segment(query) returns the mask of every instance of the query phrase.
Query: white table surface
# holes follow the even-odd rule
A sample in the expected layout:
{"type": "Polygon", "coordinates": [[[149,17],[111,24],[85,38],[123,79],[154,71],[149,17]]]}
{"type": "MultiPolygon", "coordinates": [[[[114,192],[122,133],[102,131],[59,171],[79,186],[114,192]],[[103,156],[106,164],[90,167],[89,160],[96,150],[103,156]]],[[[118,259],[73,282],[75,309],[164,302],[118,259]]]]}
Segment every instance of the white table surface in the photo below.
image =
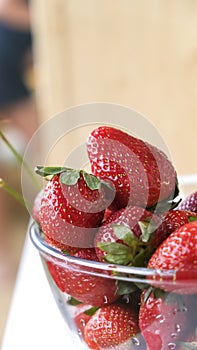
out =
{"type": "Polygon", "coordinates": [[[8,319],[3,339],[2,350],[38,350],[43,349],[52,350],[56,349],[59,350],[63,349],[74,350],[71,338],[68,335],[67,326],[56,305],[54,298],[47,282],[39,255],[29,238],[27,233],[27,236],[24,246],[18,274],[8,319]]]}

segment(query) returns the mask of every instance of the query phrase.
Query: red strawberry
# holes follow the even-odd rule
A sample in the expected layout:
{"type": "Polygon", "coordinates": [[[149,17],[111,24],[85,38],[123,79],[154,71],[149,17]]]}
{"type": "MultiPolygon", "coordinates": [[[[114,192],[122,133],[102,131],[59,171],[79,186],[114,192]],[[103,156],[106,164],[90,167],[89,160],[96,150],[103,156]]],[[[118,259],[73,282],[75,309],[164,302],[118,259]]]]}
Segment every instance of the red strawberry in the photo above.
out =
{"type": "Polygon", "coordinates": [[[188,212],[180,210],[169,210],[169,211],[161,216],[162,220],[163,220],[161,224],[153,236],[151,243],[153,246],[158,247],[163,241],[165,239],[174,231],[185,224],[190,222],[193,221],[197,220],[197,213],[188,212]]]}
{"type": "MultiPolygon", "coordinates": [[[[88,267],[83,267],[83,271],[81,271],[81,267],[74,263],[67,266],[58,265],[58,264],[47,260],[47,266],[50,273],[53,279],[61,291],[65,292],[82,303],[91,305],[95,306],[99,306],[111,303],[119,298],[119,296],[117,293],[117,282],[113,279],[107,278],[108,274],[106,271],[106,278],[97,276],[96,274],[102,271],[88,267]],[[90,274],[90,271],[95,273],[94,275],[90,274]]],[[[87,249],[82,249],[71,255],[83,259],[88,260],[99,261],[93,248],[89,249],[85,248],[87,249]]]]}
{"type": "MultiPolygon", "coordinates": [[[[88,322],[85,327],[84,336],[85,334],[85,340],[91,350],[110,349],[116,348],[121,349],[134,349],[134,346],[137,342],[138,344],[137,335],[139,331],[138,322],[138,317],[136,313],[129,307],[125,305],[119,304],[114,304],[102,307],[98,309],[88,322]]],[[[139,345],[140,344],[136,345],[136,349],[140,349],[139,345]]]]}
{"type": "Polygon", "coordinates": [[[126,265],[141,266],[146,265],[147,261],[152,253],[154,247],[150,247],[149,242],[151,236],[161,221],[159,217],[144,209],[139,207],[127,207],[125,208],[113,213],[103,224],[95,235],[95,247],[98,258],[101,261],[107,261],[111,263],[126,265]]]}
{"type": "Polygon", "coordinates": [[[147,291],[145,290],[142,294],[140,310],[139,315],[139,326],[146,343],[148,350],[159,350],[176,349],[176,342],[184,335],[186,327],[187,307],[187,299],[174,298],[173,295],[168,295],[168,300],[165,299],[165,296],[155,297],[152,292],[147,299],[146,296],[147,291]]]}
{"type": "Polygon", "coordinates": [[[92,315],[93,309],[95,313],[95,310],[98,309],[87,305],[81,304],[77,306],[74,316],[74,321],[76,325],[78,332],[83,338],[84,336],[84,334],[85,326],[90,319],[92,315]]]}
{"type": "Polygon", "coordinates": [[[113,212],[114,211],[112,211],[108,208],[106,208],[104,215],[103,222],[105,222],[113,212]]]}
{"type": "Polygon", "coordinates": [[[161,283],[163,277],[163,284],[159,286],[167,291],[172,291],[183,294],[188,294],[197,293],[197,252],[197,221],[183,225],[172,233],[170,235],[156,250],[149,260],[148,267],[150,268],[162,270],[174,270],[174,274],[162,276],[158,273],[158,274],[154,276],[154,283],[158,281],[161,283]],[[171,284],[167,283],[171,282],[171,284]]]}
{"type": "Polygon", "coordinates": [[[40,213],[40,210],[41,202],[43,194],[43,188],[36,196],[33,203],[32,212],[32,217],[39,225],[40,221],[39,217],[40,213]]]}
{"type": "Polygon", "coordinates": [[[53,176],[44,189],[40,210],[39,218],[42,229],[45,234],[55,245],[61,249],[68,250],[71,248],[83,248],[93,246],[93,241],[95,233],[102,221],[106,205],[106,201],[104,187],[97,178],[83,171],[79,171],[65,168],[46,168],[38,167],[36,172],[44,176],[52,175],[53,176]]]}
{"type": "Polygon", "coordinates": [[[197,213],[197,191],[193,193],[188,196],[179,204],[177,208],[180,210],[189,211],[197,213]]]}
{"type": "Polygon", "coordinates": [[[174,197],[177,193],[177,177],[175,169],[165,154],[155,147],[116,128],[106,126],[102,126],[94,130],[90,135],[87,141],[87,148],[89,157],[91,164],[92,173],[101,179],[110,182],[115,186],[116,194],[112,203],[110,209],[116,210],[124,207],[128,205],[135,205],[145,207],[150,207],[155,206],[158,202],[174,197]]]}

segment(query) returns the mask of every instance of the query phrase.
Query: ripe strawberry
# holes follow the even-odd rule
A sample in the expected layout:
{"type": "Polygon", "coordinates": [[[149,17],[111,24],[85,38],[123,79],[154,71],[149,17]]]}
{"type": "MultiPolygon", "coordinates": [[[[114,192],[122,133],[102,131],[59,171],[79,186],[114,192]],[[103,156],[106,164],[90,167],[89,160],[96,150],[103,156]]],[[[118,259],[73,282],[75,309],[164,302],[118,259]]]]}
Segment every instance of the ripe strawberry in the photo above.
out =
{"type": "Polygon", "coordinates": [[[43,189],[40,191],[39,191],[35,198],[33,203],[32,212],[31,214],[33,219],[39,224],[40,224],[40,220],[39,218],[40,212],[41,202],[43,194],[43,189]]]}
{"type": "Polygon", "coordinates": [[[97,178],[83,171],[79,171],[65,168],[47,168],[37,167],[37,173],[43,176],[53,175],[44,189],[44,190],[40,208],[39,219],[42,229],[46,236],[59,248],[63,250],[68,250],[71,248],[83,248],[93,246],[94,235],[102,221],[106,204],[106,200],[104,186],[97,178]]]}
{"type": "Polygon", "coordinates": [[[187,197],[179,204],[177,208],[180,210],[189,211],[197,213],[197,191],[191,194],[187,197]]]}
{"type": "Polygon", "coordinates": [[[95,311],[97,308],[92,307],[88,305],[80,304],[76,307],[76,308],[74,316],[74,321],[77,328],[79,334],[83,337],[84,337],[84,332],[85,326],[90,319],[92,315],[93,309],[95,313],[95,311]]]}
{"type": "Polygon", "coordinates": [[[142,208],[132,206],[134,207],[127,207],[113,213],[109,217],[103,224],[95,235],[95,248],[99,260],[117,264],[139,266],[144,266],[155,248],[148,243],[153,233],[157,228],[161,221],[159,217],[142,208]]]}
{"type": "Polygon", "coordinates": [[[197,220],[197,213],[179,210],[169,210],[168,212],[161,215],[162,222],[153,236],[151,243],[153,246],[157,247],[173,232],[180,227],[189,222],[197,220]]]}
{"type": "Polygon", "coordinates": [[[155,206],[158,202],[172,198],[177,195],[177,177],[175,169],[165,154],[155,147],[116,128],[106,126],[102,126],[92,131],[87,141],[87,148],[93,174],[99,178],[113,184],[116,190],[115,197],[109,208],[115,210],[131,205],[135,205],[145,207],[150,207],[155,206]]]}
{"type": "MultiPolygon", "coordinates": [[[[125,305],[119,304],[113,304],[106,306],[102,307],[95,312],[95,313],[87,323],[84,332],[85,340],[91,350],[110,349],[116,348],[121,349],[134,349],[134,345],[138,342],[136,337],[139,331],[138,322],[138,315],[129,307],[125,305]]],[[[139,344],[135,349],[140,349],[139,344]]]]}
{"type": "Polygon", "coordinates": [[[188,302],[186,298],[180,299],[180,296],[176,298],[172,295],[168,295],[168,300],[165,299],[165,296],[155,297],[153,293],[150,294],[147,299],[146,295],[147,291],[145,290],[142,294],[140,310],[139,315],[139,326],[147,346],[147,350],[159,350],[176,349],[176,342],[184,335],[186,327],[187,317],[187,306],[188,302]]]}
{"type": "Polygon", "coordinates": [[[172,233],[171,233],[169,237],[164,240],[151,257],[148,263],[148,267],[150,268],[162,270],[174,270],[174,274],[163,276],[159,274],[155,275],[153,284],[159,281],[161,282],[163,277],[163,283],[160,287],[167,291],[172,291],[183,294],[188,294],[197,293],[197,261],[196,257],[197,241],[197,221],[191,222],[180,227],[172,233]],[[167,283],[172,282],[169,284],[167,283]]]}
{"type": "MultiPolygon", "coordinates": [[[[111,303],[119,298],[119,296],[117,293],[117,284],[116,280],[107,278],[108,274],[106,271],[106,278],[104,277],[96,276],[96,274],[102,271],[88,267],[83,267],[82,272],[80,266],[76,264],[65,266],[59,265],[51,261],[47,261],[47,265],[49,272],[56,284],[62,292],[65,292],[82,303],[91,305],[96,306],[106,305],[111,303]],[[95,273],[95,275],[90,274],[90,271],[95,273]]],[[[74,256],[83,259],[88,260],[99,261],[93,248],[87,249],[82,249],[72,254],[74,256]]]]}

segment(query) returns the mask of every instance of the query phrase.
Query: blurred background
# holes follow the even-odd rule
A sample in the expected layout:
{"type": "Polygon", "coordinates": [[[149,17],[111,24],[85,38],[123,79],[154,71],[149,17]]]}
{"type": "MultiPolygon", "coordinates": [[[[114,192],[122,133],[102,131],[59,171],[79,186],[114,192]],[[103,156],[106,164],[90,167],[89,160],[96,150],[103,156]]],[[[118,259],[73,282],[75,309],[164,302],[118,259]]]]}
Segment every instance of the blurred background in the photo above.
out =
{"type": "MultiPolygon", "coordinates": [[[[146,116],[156,127],[168,146],[178,174],[197,173],[197,168],[195,159],[197,120],[197,2],[193,0],[160,0],[156,1],[104,0],[33,0],[29,3],[17,0],[7,0],[0,3],[7,3],[8,7],[0,5],[0,29],[2,21],[5,30],[5,19],[13,31],[19,31],[30,35],[22,52],[24,57],[11,55],[12,60],[8,72],[11,87],[18,85],[13,78],[16,73],[11,70],[19,58],[23,68],[20,72],[20,94],[9,99],[0,109],[0,126],[14,146],[22,153],[34,130],[44,121],[69,107],[90,102],[110,102],[127,106],[146,116]],[[24,22],[19,17],[19,13],[23,16],[24,22]],[[10,14],[15,7],[15,13],[10,14]]],[[[27,211],[1,190],[0,197],[0,340],[3,334],[23,245],[29,219],[27,211]]],[[[7,148],[0,144],[0,176],[20,191],[20,167],[14,160],[7,148]]],[[[0,92],[5,100],[6,79],[0,92]]],[[[0,50],[0,56],[8,43],[4,41],[0,50]]],[[[0,81],[5,72],[0,63],[0,81]]],[[[10,44],[13,49],[14,41],[10,44]]]]}

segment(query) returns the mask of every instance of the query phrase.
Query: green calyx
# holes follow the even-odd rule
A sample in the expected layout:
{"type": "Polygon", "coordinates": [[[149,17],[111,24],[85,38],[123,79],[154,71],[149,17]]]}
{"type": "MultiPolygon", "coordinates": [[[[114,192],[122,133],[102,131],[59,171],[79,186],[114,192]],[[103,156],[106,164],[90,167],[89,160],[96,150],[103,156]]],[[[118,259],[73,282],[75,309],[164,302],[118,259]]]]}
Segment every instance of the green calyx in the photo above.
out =
{"type": "Polygon", "coordinates": [[[46,178],[50,177],[54,177],[55,175],[60,174],[60,181],[62,184],[69,185],[76,185],[81,175],[82,175],[85,182],[88,187],[92,190],[100,190],[102,182],[101,180],[100,180],[95,176],[86,172],[87,171],[63,167],[47,167],[37,166],[35,170],[36,173],[41,176],[46,178]]]}
{"type": "Polygon", "coordinates": [[[76,306],[82,304],[81,302],[76,299],[72,297],[70,297],[67,302],[68,304],[72,306],[76,306]]]}
{"type": "Polygon", "coordinates": [[[86,310],[85,312],[84,310],[84,314],[88,315],[89,316],[93,316],[95,313],[99,308],[100,307],[95,306],[91,307],[91,308],[86,310]]]}
{"type": "MultiPolygon", "coordinates": [[[[96,311],[97,311],[99,307],[95,306],[91,307],[88,309],[84,311],[84,315],[85,314],[89,316],[93,316],[96,311]]],[[[67,305],[73,306],[77,306],[82,304],[83,303],[78,300],[72,297],[70,297],[67,302],[69,304],[67,305]]]]}
{"type": "Polygon", "coordinates": [[[121,265],[138,266],[146,266],[147,262],[148,254],[148,243],[150,240],[151,235],[153,231],[153,227],[149,226],[148,222],[142,221],[139,224],[142,233],[140,237],[141,238],[137,238],[133,232],[128,226],[121,224],[112,224],[113,231],[119,242],[99,242],[97,245],[98,248],[106,253],[105,257],[104,257],[107,262],[121,265]]]}
{"type": "Polygon", "coordinates": [[[188,221],[191,222],[197,221],[197,215],[195,216],[189,215],[188,217],[188,221]]]}

